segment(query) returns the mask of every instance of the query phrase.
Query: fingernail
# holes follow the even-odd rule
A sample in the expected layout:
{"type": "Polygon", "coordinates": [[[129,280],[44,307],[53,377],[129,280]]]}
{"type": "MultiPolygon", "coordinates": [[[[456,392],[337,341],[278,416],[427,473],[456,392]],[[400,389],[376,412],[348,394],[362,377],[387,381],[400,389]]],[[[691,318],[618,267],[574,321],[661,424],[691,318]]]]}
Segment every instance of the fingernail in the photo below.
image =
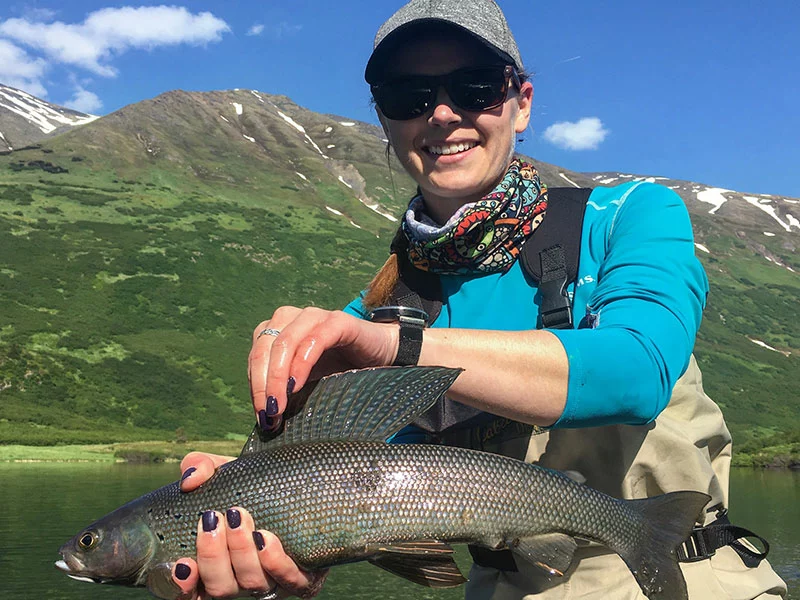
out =
{"type": "Polygon", "coordinates": [[[218,517],[214,511],[205,511],[202,516],[202,523],[203,531],[208,532],[214,531],[217,527],[218,523],[218,517]]]}
{"type": "Polygon", "coordinates": [[[230,528],[234,529],[238,528],[241,524],[241,515],[239,511],[235,509],[228,509],[226,513],[227,522],[230,528]]]}
{"type": "Polygon", "coordinates": [[[175,568],[175,575],[177,579],[184,581],[188,579],[191,574],[191,568],[187,565],[183,563],[178,563],[175,568]]]}
{"type": "Polygon", "coordinates": [[[287,394],[292,394],[294,390],[296,383],[296,381],[294,377],[289,377],[288,381],[287,382],[287,394]]]}
{"type": "Polygon", "coordinates": [[[277,416],[275,417],[267,417],[267,422],[269,432],[274,432],[278,430],[282,423],[282,416],[277,416]]]}
{"type": "Polygon", "coordinates": [[[181,481],[185,480],[193,474],[197,469],[194,467],[190,467],[183,473],[181,477],[181,481]]]}
{"type": "Polygon", "coordinates": [[[260,410],[258,413],[258,419],[259,425],[262,431],[266,432],[270,430],[270,424],[267,422],[272,420],[268,418],[265,410],[260,410]]]}
{"type": "Polygon", "coordinates": [[[278,405],[277,398],[273,396],[268,396],[266,406],[266,416],[272,417],[278,414],[278,405]]]}
{"type": "Polygon", "coordinates": [[[258,531],[253,531],[253,538],[258,551],[262,551],[265,547],[265,541],[263,535],[258,531]]]}

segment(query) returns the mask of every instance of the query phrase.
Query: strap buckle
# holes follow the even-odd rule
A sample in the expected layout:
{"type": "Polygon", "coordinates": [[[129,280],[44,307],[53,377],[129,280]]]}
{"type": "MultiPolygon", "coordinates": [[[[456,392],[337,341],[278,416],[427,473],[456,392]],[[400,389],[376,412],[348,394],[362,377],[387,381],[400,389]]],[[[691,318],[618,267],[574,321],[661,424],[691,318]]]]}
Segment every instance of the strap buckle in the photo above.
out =
{"type": "Polygon", "coordinates": [[[540,312],[543,328],[552,329],[568,329],[572,328],[573,322],[573,312],[571,303],[566,293],[565,289],[567,284],[566,279],[557,278],[546,281],[542,281],[539,286],[539,290],[541,297],[541,301],[540,312]]]}
{"type": "Polygon", "coordinates": [[[696,562],[704,560],[713,556],[716,552],[716,548],[710,548],[704,535],[705,527],[695,526],[687,539],[676,548],[677,557],[679,562],[696,562]]]}

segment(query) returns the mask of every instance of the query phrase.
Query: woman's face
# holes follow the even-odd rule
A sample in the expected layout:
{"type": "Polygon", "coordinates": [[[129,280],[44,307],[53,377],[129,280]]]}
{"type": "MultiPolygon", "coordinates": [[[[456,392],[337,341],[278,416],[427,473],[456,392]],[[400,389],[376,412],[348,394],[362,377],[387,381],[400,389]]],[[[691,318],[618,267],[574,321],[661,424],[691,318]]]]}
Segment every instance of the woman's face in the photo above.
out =
{"type": "MultiPolygon", "coordinates": [[[[481,112],[468,112],[454,105],[443,88],[439,90],[435,107],[425,115],[406,121],[389,120],[378,111],[381,121],[395,152],[407,171],[421,188],[429,214],[442,223],[464,203],[476,201],[491,191],[503,177],[514,152],[516,135],[525,131],[529,122],[533,88],[527,81],[520,91],[510,90],[506,102],[497,108],[481,112]]],[[[485,49],[459,36],[424,36],[396,50],[388,63],[392,65],[388,76],[423,75],[443,75],[464,67],[486,65],[485,49]]]]}

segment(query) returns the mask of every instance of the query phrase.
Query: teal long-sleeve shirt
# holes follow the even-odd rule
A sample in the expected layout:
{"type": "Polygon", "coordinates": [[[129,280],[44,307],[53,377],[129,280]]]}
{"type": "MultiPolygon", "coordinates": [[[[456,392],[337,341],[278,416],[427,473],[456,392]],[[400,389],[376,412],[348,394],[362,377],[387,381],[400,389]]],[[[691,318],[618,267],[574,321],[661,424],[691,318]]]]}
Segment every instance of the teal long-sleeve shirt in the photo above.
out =
{"type": "MultiPolygon", "coordinates": [[[[585,427],[618,423],[643,424],[654,420],[669,401],[672,387],[688,365],[708,291],[706,274],[695,255],[692,230],[687,210],[679,196],[663,186],[642,182],[634,182],[610,188],[597,188],[591,193],[584,216],[578,277],[569,291],[573,298],[575,330],[552,330],[563,345],[570,364],[566,408],[554,427],[585,427]]],[[[539,318],[539,299],[535,285],[527,279],[518,261],[508,272],[483,275],[442,275],[443,309],[432,327],[515,331],[535,329],[539,318]]],[[[366,312],[359,297],[344,308],[347,313],[366,319],[366,312]]]]}

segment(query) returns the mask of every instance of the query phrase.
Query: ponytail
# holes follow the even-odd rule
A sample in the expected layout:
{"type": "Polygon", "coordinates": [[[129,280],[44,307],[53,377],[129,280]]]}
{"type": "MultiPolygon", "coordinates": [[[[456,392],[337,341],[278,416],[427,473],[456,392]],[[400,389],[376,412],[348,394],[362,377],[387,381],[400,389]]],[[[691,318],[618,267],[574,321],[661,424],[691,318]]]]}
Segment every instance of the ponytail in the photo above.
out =
{"type": "Polygon", "coordinates": [[[364,306],[368,311],[389,304],[394,290],[399,280],[399,261],[397,253],[392,253],[387,260],[368,285],[363,301],[364,306]]]}

